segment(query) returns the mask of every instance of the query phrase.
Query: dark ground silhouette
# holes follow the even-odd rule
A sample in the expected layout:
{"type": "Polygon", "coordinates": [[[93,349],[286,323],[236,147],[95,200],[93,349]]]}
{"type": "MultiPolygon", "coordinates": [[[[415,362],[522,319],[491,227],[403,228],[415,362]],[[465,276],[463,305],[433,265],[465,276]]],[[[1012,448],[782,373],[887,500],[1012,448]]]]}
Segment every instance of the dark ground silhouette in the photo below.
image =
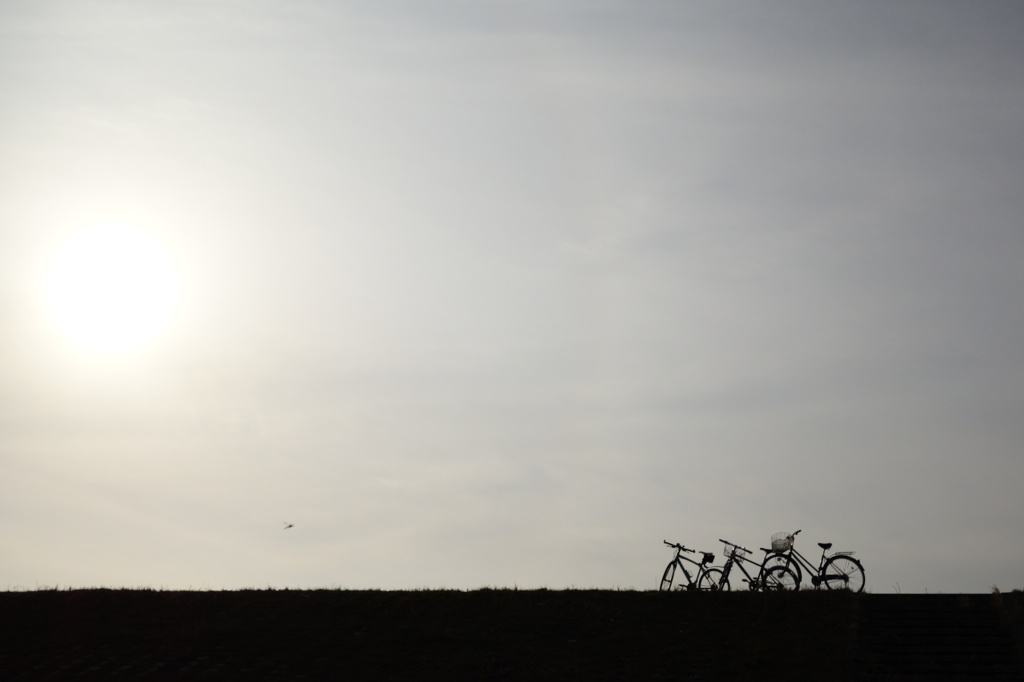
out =
{"type": "Polygon", "coordinates": [[[209,680],[213,679],[408,680],[848,680],[1023,679],[1024,599],[1020,593],[1000,595],[855,595],[844,592],[752,593],[675,593],[591,590],[361,591],[329,590],[256,590],[201,592],[99,589],[0,593],[0,680],[209,680]]]}

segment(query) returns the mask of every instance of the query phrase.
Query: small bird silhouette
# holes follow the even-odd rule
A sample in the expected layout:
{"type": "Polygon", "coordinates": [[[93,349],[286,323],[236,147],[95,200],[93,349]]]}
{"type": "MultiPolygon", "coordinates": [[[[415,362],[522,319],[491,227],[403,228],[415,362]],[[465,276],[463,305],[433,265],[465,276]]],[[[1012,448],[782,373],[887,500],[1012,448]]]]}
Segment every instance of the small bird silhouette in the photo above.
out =
{"type": "Polygon", "coordinates": [[[294,524],[286,522],[284,522],[285,524],[283,530],[286,530],[290,528],[294,527],[294,524]]]}

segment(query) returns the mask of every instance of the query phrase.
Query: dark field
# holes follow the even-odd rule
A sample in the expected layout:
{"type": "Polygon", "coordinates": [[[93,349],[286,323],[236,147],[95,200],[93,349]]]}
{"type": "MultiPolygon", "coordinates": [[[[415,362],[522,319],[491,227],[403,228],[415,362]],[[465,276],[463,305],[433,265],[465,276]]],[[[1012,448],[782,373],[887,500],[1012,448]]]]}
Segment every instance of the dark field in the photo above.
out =
{"type": "Polygon", "coordinates": [[[590,590],[524,590],[428,591],[260,590],[193,592],[106,589],[0,593],[0,680],[145,679],[149,680],[260,679],[289,680],[759,680],[920,680],[953,679],[1021,680],[1024,631],[1024,595],[853,595],[845,592],[751,593],[672,593],[590,590]]]}

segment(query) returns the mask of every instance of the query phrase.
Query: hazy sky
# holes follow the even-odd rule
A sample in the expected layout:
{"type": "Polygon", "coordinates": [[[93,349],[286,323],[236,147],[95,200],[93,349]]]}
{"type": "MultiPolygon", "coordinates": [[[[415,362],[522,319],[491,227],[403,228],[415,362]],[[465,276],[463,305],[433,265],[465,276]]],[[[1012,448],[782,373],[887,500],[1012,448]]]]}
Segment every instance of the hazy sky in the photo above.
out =
{"type": "Polygon", "coordinates": [[[796,546],[815,559],[818,540],[858,552],[874,592],[973,592],[1024,587],[1024,3],[994,0],[863,2],[586,0],[274,1],[4,0],[0,16],[0,590],[42,586],[472,588],[484,586],[654,588],[670,555],[662,539],[719,552],[722,536],[756,550],[776,531],[804,529],[796,546]],[[126,311],[101,302],[131,295],[126,311]]]}

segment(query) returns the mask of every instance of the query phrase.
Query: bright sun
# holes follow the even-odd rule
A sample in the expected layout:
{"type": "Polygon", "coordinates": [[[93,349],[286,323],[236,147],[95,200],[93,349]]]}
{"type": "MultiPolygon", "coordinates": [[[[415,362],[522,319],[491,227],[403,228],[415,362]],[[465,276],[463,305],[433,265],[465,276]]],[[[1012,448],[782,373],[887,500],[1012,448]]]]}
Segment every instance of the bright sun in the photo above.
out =
{"type": "Polygon", "coordinates": [[[156,337],[167,326],[175,306],[177,284],[173,266],[165,251],[158,245],[137,232],[116,228],[103,228],[82,233],[67,243],[52,262],[46,281],[46,300],[50,317],[60,330],[78,347],[96,353],[118,353],[133,349],[156,337]]]}

